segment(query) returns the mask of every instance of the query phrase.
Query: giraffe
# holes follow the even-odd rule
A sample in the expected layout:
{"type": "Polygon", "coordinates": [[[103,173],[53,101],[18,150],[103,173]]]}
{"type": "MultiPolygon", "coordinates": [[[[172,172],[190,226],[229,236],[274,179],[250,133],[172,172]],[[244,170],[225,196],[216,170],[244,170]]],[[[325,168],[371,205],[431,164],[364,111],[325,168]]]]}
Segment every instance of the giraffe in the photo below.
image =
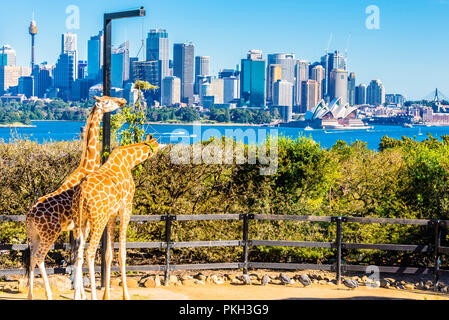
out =
{"type": "Polygon", "coordinates": [[[71,216],[71,206],[72,198],[74,193],[73,189],[88,173],[93,172],[99,168],[101,162],[99,132],[100,123],[105,112],[111,112],[126,105],[126,100],[117,98],[103,97],[94,97],[96,102],[89,115],[86,125],[83,141],[83,150],[80,164],[76,170],[71,174],[57,190],[38,199],[26,216],[26,224],[27,238],[29,245],[29,259],[26,271],[28,275],[28,284],[29,288],[28,299],[33,299],[33,290],[34,268],[38,264],[45,286],[47,299],[52,300],[52,294],[45,269],[44,260],[47,253],[62,231],[71,230],[74,225],[71,216]]]}
{"type": "Polygon", "coordinates": [[[134,167],[155,154],[160,146],[155,139],[150,140],[148,135],[145,142],[116,148],[112,153],[106,163],[98,170],[86,176],[83,180],[75,189],[75,194],[73,198],[73,220],[75,224],[75,230],[79,245],[75,253],[75,299],[81,299],[83,250],[86,239],[88,225],[91,230],[89,244],[86,250],[86,258],[89,269],[91,285],[91,297],[93,301],[97,299],[94,280],[94,257],[105,226],[108,225],[106,259],[106,277],[105,290],[103,299],[108,300],[110,296],[110,274],[112,259],[115,221],[118,213],[120,218],[119,255],[119,261],[122,280],[123,299],[129,300],[129,295],[126,283],[126,233],[131,214],[135,187],[131,172],[134,167]]]}

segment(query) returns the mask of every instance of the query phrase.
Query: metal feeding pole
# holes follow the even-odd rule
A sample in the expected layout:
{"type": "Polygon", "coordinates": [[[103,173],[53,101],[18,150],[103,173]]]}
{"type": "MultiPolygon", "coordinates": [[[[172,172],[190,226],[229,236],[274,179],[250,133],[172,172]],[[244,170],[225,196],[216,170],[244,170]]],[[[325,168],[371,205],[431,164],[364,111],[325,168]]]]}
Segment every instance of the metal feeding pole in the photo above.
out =
{"type": "MultiPolygon", "coordinates": [[[[111,94],[111,40],[111,30],[112,20],[117,19],[133,17],[141,17],[145,16],[145,10],[143,6],[140,9],[118,12],[104,14],[103,51],[103,96],[110,96],[111,94]]],[[[110,141],[111,143],[111,117],[110,113],[105,113],[103,117],[103,155],[106,151],[108,155],[111,150],[110,141]]],[[[101,268],[101,286],[105,287],[106,274],[105,271],[106,264],[105,260],[105,256],[107,245],[107,228],[106,226],[102,238],[102,248],[101,253],[102,257],[101,268]]],[[[106,162],[108,156],[102,156],[102,163],[106,162]]]]}

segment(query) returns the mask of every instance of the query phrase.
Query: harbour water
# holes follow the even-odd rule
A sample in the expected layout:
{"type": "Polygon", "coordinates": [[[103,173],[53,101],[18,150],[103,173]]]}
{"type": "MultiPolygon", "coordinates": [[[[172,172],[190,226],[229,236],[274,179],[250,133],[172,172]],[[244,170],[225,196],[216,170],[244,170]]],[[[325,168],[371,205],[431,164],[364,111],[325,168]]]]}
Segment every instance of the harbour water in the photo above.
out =
{"type": "MultiPolygon", "coordinates": [[[[363,130],[306,130],[302,128],[280,127],[267,127],[232,125],[228,126],[216,125],[183,125],[149,124],[144,126],[147,133],[153,133],[160,143],[190,143],[208,139],[212,136],[231,136],[235,138],[245,136],[244,142],[262,142],[268,134],[289,137],[295,139],[301,136],[311,137],[324,148],[329,148],[339,140],[343,140],[349,143],[359,140],[367,143],[369,148],[377,150],[381,137],[386,136],[394,138],[408,137],[415,138],[420,141],[426,138],[429,132],[432,136],[439,138],[443,135],[449,135],[449,127],[436,127],[416,126],[411,128],[398,126],[375,126],[371,129],[363,130]]],[[[85,122],[56,121],[33,121],[34,127],[0,128],[0,141],[9,142],[16,138],[29,139],[41,143],[55,141],[79,139],[81,126],[85,126],[85,122]]]]}

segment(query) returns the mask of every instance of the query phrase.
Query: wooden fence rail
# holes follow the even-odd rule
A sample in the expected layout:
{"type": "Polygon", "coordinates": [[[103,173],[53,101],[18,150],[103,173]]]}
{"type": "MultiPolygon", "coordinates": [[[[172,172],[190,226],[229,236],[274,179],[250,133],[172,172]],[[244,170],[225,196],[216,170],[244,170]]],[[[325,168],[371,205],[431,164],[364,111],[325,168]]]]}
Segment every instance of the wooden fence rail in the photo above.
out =
{"type": "MultiPolygon", "coordinates": [[[[396,251],[427,253],[432,255],[434,263],[433,267],[426,267],[420,268],[404,266],[376,266],[380,272],[387,273],[416,274],[434,274],[434,289],[437,290],[440,275],[449,275],[449,270],[440,270],[440,262],[441,254],[449,254],[449,247],[441,247],[441,234],[442,228],[449,228],[449,220],[409,219],[346,217],[314,216],[242,214],[210,214],[206,215],[152,215],[132,216],[130,221],[139,222],[165,222],[165,241],[153,242],[133,242],[127,243],[127,248],[155,248],[165,250],[165,265],[146,265],[128,266],[127,271],[161,271],[165,273],[165,280],[168,280],[170,271],[185,270],[226,269],[242,269],[245,274],[249,269],[264,268],[262,269],[298,270],[311,269],[335,272],[337,283],[341,281],[342,271],[366,272],[367,266],[342,264],[342,249],[362,249],[396,251]],[[342,223],[393,224],[424,226],[429,226],[433,228],[434,239],[433,243],[425,245],[348,243],[342,241],[342,223]],[[336,224],[336,238],[334,242],[295,241],[269,240],[258,240],[249,238],[249,226],[251,220],[258,221],[273,221],[324,222],[336,224]],[[242,238],[238,240],[208,241],[173,242],[171,236],[173,223],[181,221],[216,221],[218,220],[239,220],[243,222],[243,231],[242,238]],[[336,258],[335,264],[309,264],[253,262],[248,259],[249,248],[256,246],[298,247],[307,248],[326,248],[335,250],[336,258]],[[175,265],[171,264],[171,251],[175,248],[197,248],[200,247],[243,247],[243,257],[241,262],[225,263],[190,264],[175,265]]],[[[28,249],[26,244],[0,244],[0,251],[22,251],[28,249]]],[[[25,222],[25,215],[0,215],[0,222],[25,222]]],[[[72,272],[72,265],[65,268],[48,268],[47,273],[52,274],[57,273],[66,274],[72,272]]],[[[0,275],[23,274],[24,269],[0,269],[0,275]]],[[[70,243],[56,244],[50,249],[71,250],[70,243]]],[[[118,267],[114,266],[111,271],[119,271],[118,267]]],[[[118,243],[114,243],[114,248],[118,249],[118,243]]],[[[102,267],[98,267],[95,271],[101,271],[102,267]]]]}

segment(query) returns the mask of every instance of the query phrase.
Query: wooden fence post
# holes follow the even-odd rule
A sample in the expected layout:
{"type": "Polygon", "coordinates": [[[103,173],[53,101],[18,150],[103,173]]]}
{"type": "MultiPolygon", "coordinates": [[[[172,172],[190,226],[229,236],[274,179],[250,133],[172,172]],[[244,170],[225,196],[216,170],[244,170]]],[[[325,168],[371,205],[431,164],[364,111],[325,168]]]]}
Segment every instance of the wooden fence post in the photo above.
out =
{"type": "Polygon", "coordinates": [[[438,291],[439,279],[439,273],[440,261],[439,248],[441,245],[441,235],[440,220],[437,219],[432,221],[434,226],[434,291],[436,292],[438,291]]]}
{"type": "Polygon", "coordinates": [[[341,285],[341,271],[342,267],[341,265],[342,245],[342,223],[344,219],[340,216],[336,217],[332,217],[332,221],[337,223],[336,224],[336,243],[335,243],[337,251],[336,254],[336,277],[337,285],[341,285]]]}
{"type": "Polygon", "coordinates": [[[254,219],[254,214],[241,214],[239,218],[243,220],[243,242],[242,240],[243,248],[243,274],[248,274],[248,253],[249,239],[248,241],[249,235],[249,219],[254,219]]]}
{"type": "Polygon", "coordinates": [[[164,281],[165,286],[168,286],[169,281],[170,257],[170,251],[173,244],[171,240],[171,231],[172,221],[176,220],[176,216],[174,215],[169,215],[165,216],[162,216],[160,220],[165,221],[165,232],[166,252],[166,262],[165,279],[165,283],[164,281]]]}

